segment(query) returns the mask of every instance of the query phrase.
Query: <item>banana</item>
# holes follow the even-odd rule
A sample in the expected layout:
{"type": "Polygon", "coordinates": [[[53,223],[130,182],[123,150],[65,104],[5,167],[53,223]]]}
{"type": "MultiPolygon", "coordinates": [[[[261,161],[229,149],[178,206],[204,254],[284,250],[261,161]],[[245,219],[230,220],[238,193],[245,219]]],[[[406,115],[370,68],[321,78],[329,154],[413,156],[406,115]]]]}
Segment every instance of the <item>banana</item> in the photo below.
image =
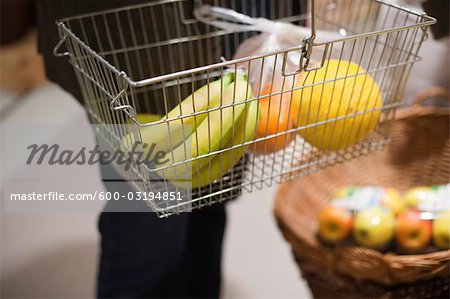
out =
{"type": "MultiPolygon", "coordinates": [[[[192,178],[191,188],[198,188],[207,185],[224,176],[229,171],[230,171],[243,155],[248,146],[241,146],[237,148],[220,154],[213,159],[210,165],[205,166],[198,172],[193,175],[192,178]]],[[[230,140],[228,144],[224,147],[227,148],[231,147],[234,145],[239,145],[245,142],[249,142],[254,138],[261,115],[257,101],[252,101],[248,110],[246,120],[237,131],[235,135],[234,141],[230,140]]]]}
{"type": "MultiPolygon", "coordinates": [[[[185,143],[180,144],[175,150],[166,154],[167,162],[165,165],[171,165],[175,163],[207,154],[219,150],[224,147],[231,138],[233,134],[233,126],[236,129],[243,120],[246,111],[249,104],[242,103],[247,99],[253,97],[251,88],[247,80],[246,76],[238,75],[233,83],[227,87],[223,95],[222,105],[227,105],[233,104],[235,105],[210,112],[209,114],[198,127],[196,131],[187,139],[185,143]],[[185,154],[190,151],[190,155],[185,154]]],[[[206,157],[203,159],[197,159],[190,162],[158,171],[160,176],[170,181],[187,179],[191,178],[192,173],[204,166],[215,157],[206,157]]]]}
{"type": "MultiPolygon", "coordinates": [[[[224,175],[237,163],[244,153],[248,146],[240,146],[238,148],[221,153],[214,157],[209,164],[205,165],[200,171],[194,171],[192,178],[187,178],[184,182],[182,177],[180,181],[173,181],[170,183],[182,188],[196,188],[205,186],[220,178],[224,175]]],[[[235,145],[240,145],[245,142],[251,141],[254,137],[261,117],[259,106],[257,101],[251,101],[247,110],[245,123],[243,122],[235,131],[234,140],[230,140],[223,148],[229,148],[235,145]]]]}
{"type": "MultiPolygon", "coordinates": [[[[149,161],[153,159],[158,152],[166,152],[182,143],[185,139],[189,137],[199,124],[201,124],[207,115],[207,113],[203,113],[195,116],[186,117],[182,119],[176,119],[151,126],[142,127],[140,131],[143,143],[148,145],[144,150],[144,156],[147,156],[152,144],[155,145],[150,157],[146,157],[149,161]]],[[[191,114],[209,109],[218,106],[223,92],[233,79],[233,74],[229,73],[221,78],[202,87],[186,98],[177,106],[170,111],[167,115],[162,117],[159,121],[176,118],[182,116],[191,114]]],[[[133,134],[128,134],[121,139],[126,143],[131,142],[130,144],[133,145],[135,141],[133,134]]]]}
{"type": "MultiPolygon", "coordinates": [[[[161,115],[146,113],[140,113],[136,115],[136,120],[140,123],[150,123],[158,121],[161,119],[161,115]]],[[[127,124],[131,124],[134,122],[130,119],[128,119],[127,124]]]]}

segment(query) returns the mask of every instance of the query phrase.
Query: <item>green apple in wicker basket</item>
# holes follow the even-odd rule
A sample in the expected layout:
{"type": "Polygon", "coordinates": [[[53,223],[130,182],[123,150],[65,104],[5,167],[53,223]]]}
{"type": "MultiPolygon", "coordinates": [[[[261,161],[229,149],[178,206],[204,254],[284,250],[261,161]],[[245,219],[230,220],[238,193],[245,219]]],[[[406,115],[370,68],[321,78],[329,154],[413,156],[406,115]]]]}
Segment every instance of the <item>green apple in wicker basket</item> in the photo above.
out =
{"type": "Polygon", "coordinates": [[[420,202],[428,199],[430,195],[430,187],[422,186],[418,186],[420,187],[415,187],[407,191],[404,196],[404,200],[405,204],[409,207],[417,207],[420,202]]]}
{"type": "Polygon", "coordinates": [[[364,246],[377,249],[381,249],[387,245],[392,239],[394,235],[395,223],[395,219],[393,213],[388,209],[380,206],[376,206],[357,213],[354,222],[353,236],[356,242],[361,245],[364,246]]]}
{"type": "Polygon", "coordinates": [[[450,210],[440,213],[437,218],[433,221],[433,239],[434,243],[438,248],[443,249],[450,249],[450,210]]]}

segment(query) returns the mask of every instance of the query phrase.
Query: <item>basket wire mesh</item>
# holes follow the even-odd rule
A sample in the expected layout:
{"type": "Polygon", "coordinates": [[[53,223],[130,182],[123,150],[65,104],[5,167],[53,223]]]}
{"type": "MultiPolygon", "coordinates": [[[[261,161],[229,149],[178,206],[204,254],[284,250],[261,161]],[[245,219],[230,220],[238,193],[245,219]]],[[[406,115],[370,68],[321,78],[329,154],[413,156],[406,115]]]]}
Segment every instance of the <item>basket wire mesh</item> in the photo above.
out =
{"type": "MultiPolygon", "coordinates": [[[[132,141],[123,136],[132,136],[135,141],[145,142],[141,133],[149,127],[167,125],[167,137],[171,144],[170,124],[183,122],[190,117],[204,115],[208,118],[215,111],[236,111],[240,105],[246,105],[277,94],[276,91],[264,96],[260,87],[242,102],[235,101],[198,111],[187,113],[180,112],[177,117],[163,117],[159,121],[146,123],[138,120],[136,116],[141,113],[165,115],[198,89],[231,72],[236,77],[244,64],[248,71],[257,63],[274,62],[273,70],[278,67],[277,60],[284,59],[292,53],[302,53],[298,69],[288,72],[283,68],[284,79],[300,75],[315,76],[314,65],[309,61],[314,57],[322,67],[327,60],[351,61],[361,66],[363,71],[326,80],[314,80],[310,87],[320,86],[328,82],[370,75],[376,83],[383,101],[382,107],[367,107],[362,111],[298,127],[226,146],[222,146],[196,158],[186,147],[183,159],[162,167],[153,167],[133,161],[128,172],[119,163],[113,165],[137,192],[181,192],[189,200],[177,201],[148,201],[150,207],[162,217],[230,199],[244,192],[250,192],[369,153],[380,148],[389,141],[389,125],[377,126],[369,136],[356,144],[334,151],[324,151],[312,146],[298,135],[280,151],[261,155],[245,153],[231,169],[221,169],[220,173],[227,173],[203,186],[194,188],[182,188],[159,176],[161,171],[183,167],[188,169],[193,161],[207,159],[206,168],[212,173],[212,159],[240,148],[247,149],[256,143],[296,133],[306,129],[320,131],[320,125],[334,125],[342,120],[353,121],[358,114],[369,114],[375,110],[380,112],[379,124],[388,122],[394,118],[396,108],[401,104],[402,96],[412,65],[421,58],[417,54],[422,43],[427,36],[427,27],[435,22],[432,17],[380,1],[368,0],[347,0],[343,1],[317,0],[312,2],[312,16],[305,13],[304,1],[284,0],[214,0],[208,1],[160,0],[147,3],[76,16],[60,20],[57,24],[61,40],[55,48],[55,55],[68,57],[76,73],[90,118],[94,125],[102,147],[109,149],[132,149],[132,141]],[[233,60],[233,54],[240,43],[259,32],[233,32],[216,28],[198,21],[193,16],[194,6],[203,4],[230,8],[246,15],[312,27],[312,34],[295,47],[274,52],[233,60]],[[334,40],[320,43],[314,41],[316,29],[339,33],[342,37],[334,40]],[[67,52],[60,52],[64,44],[67,52]]],[[[278,92],[291,94],[309,87],[292,84],[278,92]]],[[[237,131],[233,122],[231,141],[237,131]]],[[[190,174],[178,179],[193,179],[190,174]]],[[[345,143],[345,137],[334,136],[345,143]]],[[[222,122],[222,116],[212,121],[222,122]]],[[[208,131],[208,139],[215,137],[208,131]]],[[[361,130],[355,123],[354,130],[361,130]]],[[[319,111],[308,111],[311,115],[319,111]]],[[[168,154],[176,147],[172,145],[168,154]]]]}

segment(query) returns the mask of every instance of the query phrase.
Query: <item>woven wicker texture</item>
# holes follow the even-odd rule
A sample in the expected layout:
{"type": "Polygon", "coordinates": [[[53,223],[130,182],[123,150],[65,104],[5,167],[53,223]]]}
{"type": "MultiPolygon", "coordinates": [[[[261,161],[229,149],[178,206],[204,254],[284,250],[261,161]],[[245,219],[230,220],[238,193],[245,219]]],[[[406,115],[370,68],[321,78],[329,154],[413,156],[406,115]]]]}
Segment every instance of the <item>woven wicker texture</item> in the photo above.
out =
{"type": "Polygon", "coordinates": [[[450,114],[448,108],[421,107],[422,102],[429,97],[444,96],[444,90],[433,88],[418,96],[416,106],[399,111],[396,120],[391,124],[392,142],[381,151],[359,159],[334,166],[319,172],[286,182],[280,186],[275,205],[275,215],[281,230],[292,247],[296,260],[316,297],[348,298],[373,297],[410,297],[414,298],[437,297],[449,298],[449,276],[450,250],[414,255],[400,255],[390,252],[384,253],[363,247],[344,245],[332,248],[321,244],[317,237],[317,216],[321,209],[331,198],[333,194],[339,187],[373,185],[398,188],[401,192],[418,185],[446,184],[450,182],[450,143],[449,134],[450,114]]]}

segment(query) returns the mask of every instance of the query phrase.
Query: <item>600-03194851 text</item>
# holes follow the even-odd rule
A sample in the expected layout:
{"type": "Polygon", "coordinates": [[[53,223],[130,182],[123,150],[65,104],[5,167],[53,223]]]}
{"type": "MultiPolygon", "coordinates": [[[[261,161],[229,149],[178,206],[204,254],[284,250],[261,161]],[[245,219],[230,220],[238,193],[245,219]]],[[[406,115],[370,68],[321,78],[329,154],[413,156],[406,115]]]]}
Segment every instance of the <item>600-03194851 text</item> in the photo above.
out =
{"type": "Polygon", "coordinates": [[[54,191],[43,193],[34,192],[28,193],[11,193],[9,197],[10,201],[93,201],[97,200],[104,201],[124,199],[131,201],[133,200],[140,201],[182,201],[182,192],[128,192],[125,194],[118,192],[96,191],[92,193],[72,193],[66,194],[54,191]]]}

